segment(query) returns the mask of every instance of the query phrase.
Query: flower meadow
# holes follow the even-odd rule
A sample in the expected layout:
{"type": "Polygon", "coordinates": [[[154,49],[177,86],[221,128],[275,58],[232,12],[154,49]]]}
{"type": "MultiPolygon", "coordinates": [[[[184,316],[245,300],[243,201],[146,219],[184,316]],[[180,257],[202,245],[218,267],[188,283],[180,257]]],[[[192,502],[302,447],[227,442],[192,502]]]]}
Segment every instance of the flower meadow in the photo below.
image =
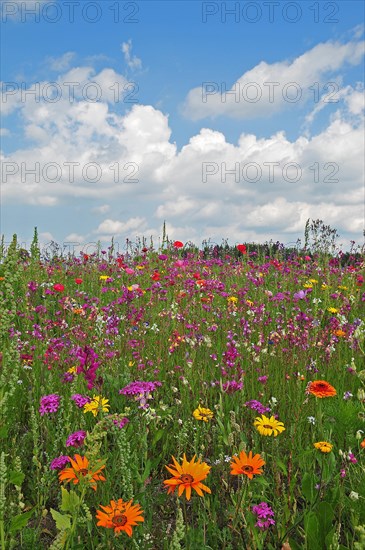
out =
{"type": "Polygon", "coordinates": [[[110,248],[76,256],[41,258],[36,233],[29,253],[24,253],[15,237],[9,248],[1,247],[0,278],[1,328],[0,405],[0,549],[104,550],[109,549],[171,550],[232,549],[359,549],[365,547],[365,467],[364,260],[360,255],[312,254],[303,249],[287,255],[283,247],[263,252],[246,243],[226,249],[201,250],[178,241],[165,243],[157,250],[143,245],[121,255],[110,248]]]}

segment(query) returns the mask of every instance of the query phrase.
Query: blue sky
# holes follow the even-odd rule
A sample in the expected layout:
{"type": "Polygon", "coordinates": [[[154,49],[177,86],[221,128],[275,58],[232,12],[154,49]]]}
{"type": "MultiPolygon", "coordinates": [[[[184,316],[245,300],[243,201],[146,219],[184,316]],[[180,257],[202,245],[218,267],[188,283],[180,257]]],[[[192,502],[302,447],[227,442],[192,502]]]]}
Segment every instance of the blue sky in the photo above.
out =
{"type": "Polygon", "coordinates": [[[217,242],[226,237],[231,242],[277,240],[288,243],[302,237],[306,218],[320,218],[340,231],[344,250],[351,239],[361,244],[364,224],[363,157],[364,6],[361,1],[313,2],[202,2],[196,1],[74,2],[74,19],[71,23],[68,1],[2,1],[1,73],[2,89],[1,153],[3,162],[1,228],[7,240],[16,232],[22,242],[29,242],[36,225],[44,242],[72,243],[79,248],[97,240],[107,243],[113,235],[123,249],[125,239],[143,235],[157,239],[165,219],[170,238],[197,242],[210,238],[217,242]],[[70,175],[69,163],[77,163],[73,179],[70,175]],[[33,86],[37,97],[23,92],[33,86]],[[39,179],[26,171],[38,169],[39,179]],[[127,102],[129,92],[136,103],[127,102]],[[125,92],[115,100],[115,91],[125,92]],[[274,172],[271,182],[268,163],[274,172]],[[132,172],[136,182],[127,181],[132,172]],[[37,9],[37,21],[30,12],[37,9]],[[44,95],[57,92],[59,97],[44,95]]]}

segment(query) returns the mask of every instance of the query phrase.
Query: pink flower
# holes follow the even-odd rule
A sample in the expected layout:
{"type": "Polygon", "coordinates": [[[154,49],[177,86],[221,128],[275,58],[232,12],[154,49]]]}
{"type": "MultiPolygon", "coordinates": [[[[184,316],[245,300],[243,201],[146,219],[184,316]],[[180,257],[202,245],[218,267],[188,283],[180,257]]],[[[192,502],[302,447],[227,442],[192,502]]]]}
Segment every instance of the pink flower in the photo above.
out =
{"type": "Polygon", "coordinates": [[[84,442],[86,436],[86,432],[82,430],[73,433],[69,435],[66,442],[66,446],[72,446],[77,448],[82,446],[84,442]]]}

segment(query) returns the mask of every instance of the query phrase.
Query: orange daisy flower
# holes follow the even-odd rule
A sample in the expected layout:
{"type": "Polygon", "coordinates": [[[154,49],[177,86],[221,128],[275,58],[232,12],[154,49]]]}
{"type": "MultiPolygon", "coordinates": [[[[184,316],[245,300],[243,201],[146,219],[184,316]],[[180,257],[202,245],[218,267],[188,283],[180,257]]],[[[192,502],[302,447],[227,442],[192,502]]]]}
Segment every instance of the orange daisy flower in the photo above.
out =
{"type": "Polygon", "coordinates": [[[172,455],[173,464],[165,467],[174,477],[163,482],[164,484],[169,486],[168,493],[173,493],[177,487],[178,489],[178,496],[181,496],[185,489],[186,492],[186,499],[190,501],[192,488],[197,492],[199,496],[203,496],[203,491],[211,494],[211,489],[200,482],[205,479],[209,473],[211,468],[206,463],[199,460],[195,462],[196,455],[194,455],[191,461],[187,461],[185,453],[184,452],[182,464],[181,466],[172,455]]]}
{"type": "Polygon", "coordinates": [[[334,387],[327,382],[327,381],[322,380],[318,380],[312,382],[308,384],[307,392],[312,394],[319,398],[330,397],[335,396],[337,393],[334,387]]]}
{"type": "Polygon", "coordinates": [[[232,457],[231,468],[231,475],[238,475],[245,474],[249,479],[253,479],[253,475],[260,475],[263,473],[261,467],[266,463],[261,457],[259,453],[252,457],[252,451],[250,451],[248,455],[244,451],[240,451],[239,457],[235,456],[232,457]]]}
{"type": "Polygon", "coordinates": [[[105,511],[97,510],[96,517],[99,521],[96,525],[114,529],[114,533],[118,534],[123,530],[130,538],[132,535],[132,527],[137,525],[138,522],[143,522],[144,520],[143,516],[141,515],[143,511],[139,504],[132,505],[132,500],[125,502],[121,499],[117,501],[111,500],[109,506],[99,506],[105,511]]]}
{"type": "Polygon", "coordinates": [[[77,454],[75,454],[73,459],[69,457],[72,467],[68,467],[64,469],[58,474],[60,483],[63,481],[68,482],[72,481],[75,485],[79,483],[83,478],[90,483],[91,487],[96,491],[97,485],[96,481],[106,481],[105,477],[100,473],[103,468],[104,470],[105,466],[104,464],[99,468],[93,471],[94,470],[89,469],[89,460],[85,456],[83,457],[77,454]]]}

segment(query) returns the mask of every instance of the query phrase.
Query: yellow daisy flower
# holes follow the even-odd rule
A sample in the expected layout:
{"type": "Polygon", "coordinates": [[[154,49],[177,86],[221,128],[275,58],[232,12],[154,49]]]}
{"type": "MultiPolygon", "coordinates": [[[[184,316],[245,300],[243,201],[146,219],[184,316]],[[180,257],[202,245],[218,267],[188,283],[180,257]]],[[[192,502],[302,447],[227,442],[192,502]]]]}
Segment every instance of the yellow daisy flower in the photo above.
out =
{"type": "Polygon", "coordinates": [[[109,400],[100,396],[93,396],[93,398],[90,402],[85,404],[83,408],[84,408],[84,413],[90,412],[96,417],[99,412],[108,412],[110,405],[108,404],[109,400]]]}
{"type": "Polygon", "coordinates": [[[204,408],[199,405],[197,409],[194,410],[193,415],[195,419],[200,420],[207,422],[213,418],[213,412],[208,408],[204,408]]]}
{"type": "Polygon", "coordinates": [[[269,436],[273,435],[275,437],[280,433],[285,430],[284,424],[276,419],[273,415],[269,418],[264,415],[255,419],[254,425],[260,434],[265,436],[269,436]]]}
{"type": "Polygon", "coordinates": [[[332,451],[333,446],[331,443],[323,441],[321,441],[313,444],[315,448],[322,452],[323,453],[328,453],[332,451]]]}

